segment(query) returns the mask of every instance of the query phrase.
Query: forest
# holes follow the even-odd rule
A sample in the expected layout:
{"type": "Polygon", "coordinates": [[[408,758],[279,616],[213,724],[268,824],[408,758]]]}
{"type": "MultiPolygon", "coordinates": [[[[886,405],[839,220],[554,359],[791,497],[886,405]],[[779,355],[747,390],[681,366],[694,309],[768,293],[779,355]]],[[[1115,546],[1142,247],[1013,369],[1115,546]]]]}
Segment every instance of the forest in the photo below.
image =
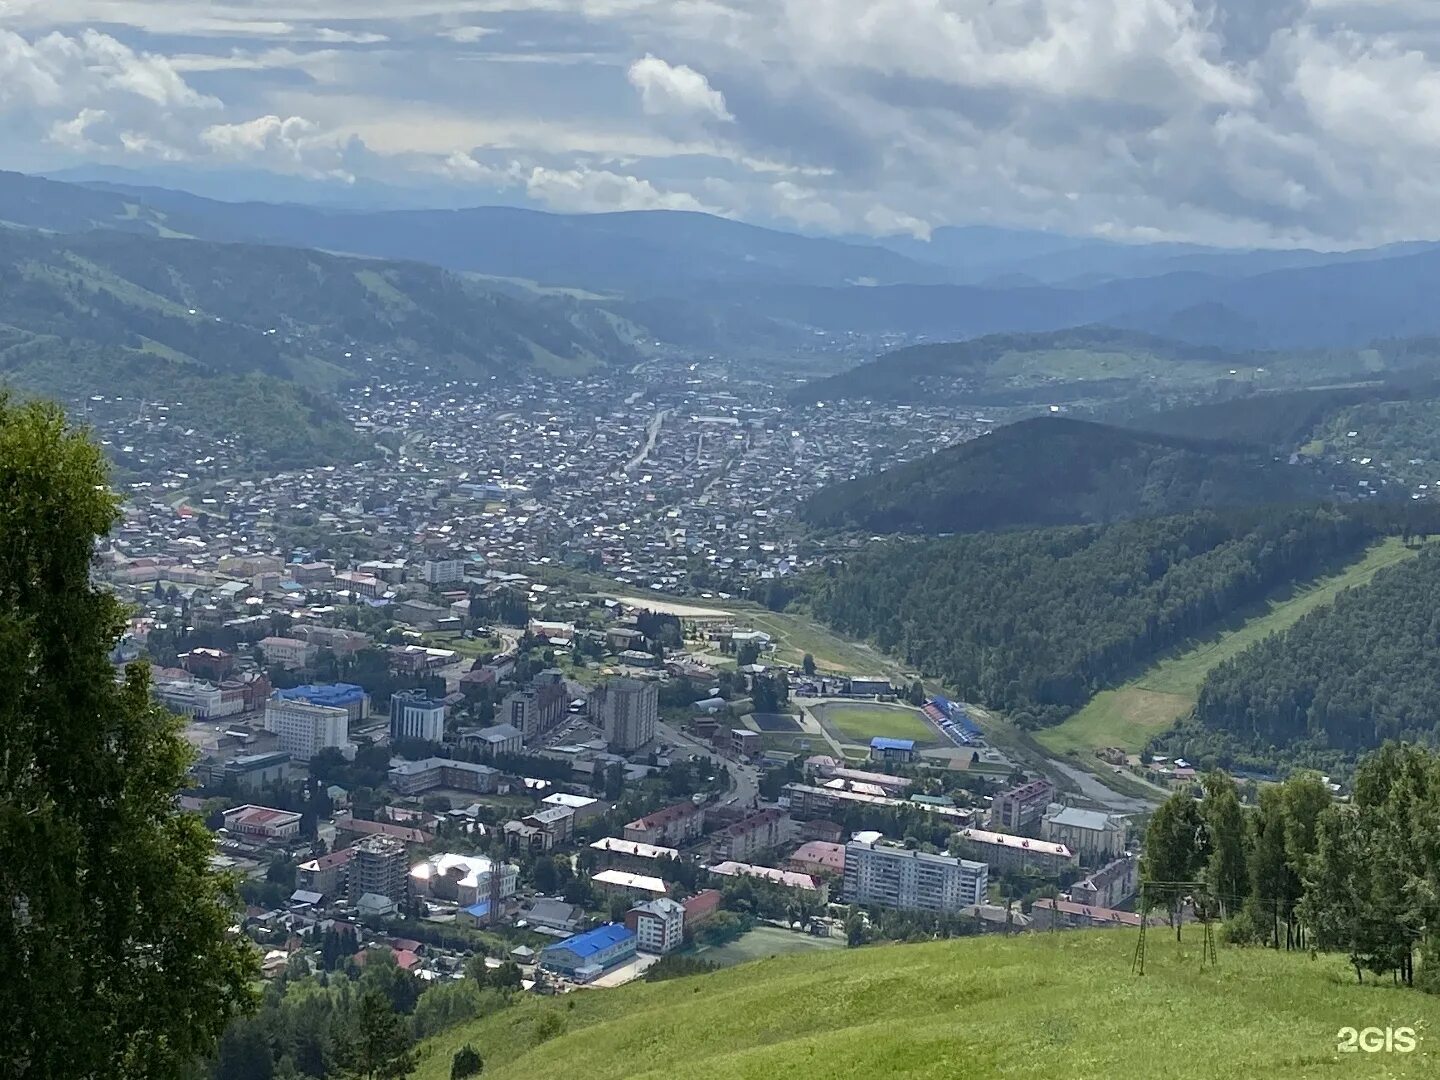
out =
{"type": "Polygon", "coordinates": [[[868,640],[945,685],[962,698],[1006,710],[1022,727],[1037,728],[1060,722],[1098,691],[1175,645],[1204,634],[1279,587],[1313,579],[1355,556],[1381,534],[1420,531],[1422,509],[1411,505],[1356,508],[1258,509],[1246,512],[1205,512],[1098,527],[1073,527],[917,541],[894,540],[871,543],[808,578],[805,599],[814,615],[840,632],[868,640]]]}
{"type": "Polygon", "coordinates": [[[1253,806],[1242,806],[1234,781],[1216,770],[1203,777],[1201,800],[1191,791],[1178,792],[1151,815],[1140,872],[1145,885],[1141,907],[1179,910],[1186,894],[1194,900],[1194,914],[1223,921],[1225,938],[1234,943],[1346,953],[1359,981],[1388,976],[1395,982],[1440,992],[1440,964],[1433,960],[1416,970],[1415,957],[1440,957],[1440,902],[1432,885],[1440,876],[1440,855],[1434,842],[1434,823],[1440,815],[1440,759],[1418,746],[1388,743],[1361,763],[1348,804],[1336,802],[1322,778],[1313,772],[1298,772],[1282,784],[1263,786],[1253,806]],[[1183,889],[1158,883],[1188,883],[1183,889]]]}
{"type": "Polygon", "coordinates": [[[1333,603],[1306,616],[1288,631],[1267,638],[1209,673],[1193,715],[1160,744],[1197,761],[1210,754],[1219,762],[1259,768],[1292,763],[1340,771],[1363,751],[1393,739],[1435,746],[1440,735],[1440,669],[1435,662],[1440,645],[1440,550],[1426,549],[1411,561],[1383,570],[1368,587],[1344,592],[1333,603]]]}
{"type": "Polygon", "coordinates": [[[1263,454],[1062,418],[1040,418],[1002,427],[992,433],[879,474],[833,485],[817,493],[802,510],[809,523],[824,528],[856,528],[871,532],[969,532],[1069,524],[1094,524],[1210,508],[1305,501],[1325,495],[1330,488],[1321,470],[1284,464],[1263,454]]]}

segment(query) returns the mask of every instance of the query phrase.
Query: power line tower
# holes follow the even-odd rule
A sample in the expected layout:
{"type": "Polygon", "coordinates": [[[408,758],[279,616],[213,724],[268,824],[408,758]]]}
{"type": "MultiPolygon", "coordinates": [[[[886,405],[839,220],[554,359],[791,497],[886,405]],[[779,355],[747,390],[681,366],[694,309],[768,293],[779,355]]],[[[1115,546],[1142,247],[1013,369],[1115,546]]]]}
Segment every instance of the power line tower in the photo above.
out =
{"type": "MultiPolygon", "coordinates": [[[[1132,961],[1132,973],[1143,976],[1145,971],[1149,911],[1163,902],[1169,906],[1178,919],[1185,906],[1190,906],[1202,928],[1201,967],[1218,965],[1214,928],[1214,919],[1219,907],[1208,885],[1204,881],[1142,882],[1139,909],[1141,919],[1135,952],[1132,961]]],[[[1176,926],[1177,942],[1181,933],[1178,920],[1176,926]]]]}

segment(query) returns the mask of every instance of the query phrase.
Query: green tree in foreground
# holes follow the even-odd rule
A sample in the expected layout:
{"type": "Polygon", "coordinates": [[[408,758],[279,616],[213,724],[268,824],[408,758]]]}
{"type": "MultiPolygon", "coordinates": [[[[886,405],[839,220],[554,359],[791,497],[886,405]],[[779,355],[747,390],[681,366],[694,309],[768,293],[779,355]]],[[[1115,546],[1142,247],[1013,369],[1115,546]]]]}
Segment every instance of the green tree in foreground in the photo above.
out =
{"type": "Polygon", "coordinates": [[[404,1021],[393,1009],[384,994],[376,989],[369,989],[361,996],[349,1042],[343,1052],[345,1070],[342,1075],[352,1080],[400,1080],[413,1072],[416,1062],[404,1021]]]}
{"type": "Polygon", "coordinates": [[[178,811],[174,796],[184,787],[191,754],[176,718],[151,703],[148,667],[133,664],[118,684],[108,657],[127,620],[117,599],[91,584],[90,566],[96,540],[110,529],[117,513],[101,452],[52,405],[17,405],[0,395],[0,754],[0,953],[7,965],[0,987],[0,1075],[17,1080],[47,1077],[165,1080],[212,1051],[230,1018],[250,1007],[257,962],[250,944],[229,934],[237,903],[229,883],[209,867],[215,844],[199,816],[178,811]]]}
{"type": "Polygon", "coordinates": [[[471,1045],[467,1044],[454,1054],[452,1059],[451,1080],[460,1080],[479,1075],[483,1070],[484,1064],[481,1055],[471,1045]]]}

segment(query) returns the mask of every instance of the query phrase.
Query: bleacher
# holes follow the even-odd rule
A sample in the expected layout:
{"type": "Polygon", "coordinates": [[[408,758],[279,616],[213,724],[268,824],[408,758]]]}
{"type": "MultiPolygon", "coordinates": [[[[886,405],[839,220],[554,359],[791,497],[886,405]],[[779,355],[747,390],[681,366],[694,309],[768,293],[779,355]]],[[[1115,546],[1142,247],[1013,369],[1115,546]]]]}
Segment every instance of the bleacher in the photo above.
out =
{"type": "Polygon", "coordinates": [[[982,733],[978,726],[970,719],[967,711],[963,706],[937,695],[922,707],[922,713],[948,737],[959,746],[970,746],[982,740],[982,733]]]}

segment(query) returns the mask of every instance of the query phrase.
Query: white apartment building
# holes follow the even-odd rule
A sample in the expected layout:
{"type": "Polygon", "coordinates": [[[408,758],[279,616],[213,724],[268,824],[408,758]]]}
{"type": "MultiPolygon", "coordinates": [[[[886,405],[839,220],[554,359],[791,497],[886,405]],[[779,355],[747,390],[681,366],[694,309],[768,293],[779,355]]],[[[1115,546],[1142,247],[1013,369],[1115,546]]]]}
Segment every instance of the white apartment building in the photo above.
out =
{"type": "Polygon", "coordinates": [[[421,691],[404,691],[392,695],[390,706],[390,739],[410,738],[437,743],[444,741],[446,720],[446,707],[442,702],[431,700],[421,691]]]}
{"type": "Polygon", "coordinates": [[[853,840],[846,845],[844,880],[846,900],[851,903],[900,909],[951,913],[986,901],[988,886],[988,864],[912,850],[893,844],[853,840]]]}
{"type": "Polygon", "coordinates": [[[301,700],[282,700],[273,698],[266,703],[265,728],[278,734],[280,749],[291,754],[295,760],[307,761],[322,749],[329,747],[344,749],[348,744],[349,714],[346,709],[315,705],[301,700]]]}
{"type": "Polygon", "coordinates": [[[626,753],[646,745],[654,739],[658,717],[658,687],[653,683],[624,679],[616,679],[596,688],[590,698],[592,717],[602,724],[606,740],[612,751],[626,753]]]}
{"type": "Polygon", "coordinates": [[[680,947],[684,940],[684,920],[685,910],[682,904],[667,897],[663,897],[637,904],[627,914],[626,925],[636,933],[638,951],[662,956],[680,947]]]}
{"type": "Polygon", "coordinates": [[[426,560],[422,565],[422,577],[427,584],[436,587],[463,582],[464,578],[464,563],[459,560],[426,560]]]}

